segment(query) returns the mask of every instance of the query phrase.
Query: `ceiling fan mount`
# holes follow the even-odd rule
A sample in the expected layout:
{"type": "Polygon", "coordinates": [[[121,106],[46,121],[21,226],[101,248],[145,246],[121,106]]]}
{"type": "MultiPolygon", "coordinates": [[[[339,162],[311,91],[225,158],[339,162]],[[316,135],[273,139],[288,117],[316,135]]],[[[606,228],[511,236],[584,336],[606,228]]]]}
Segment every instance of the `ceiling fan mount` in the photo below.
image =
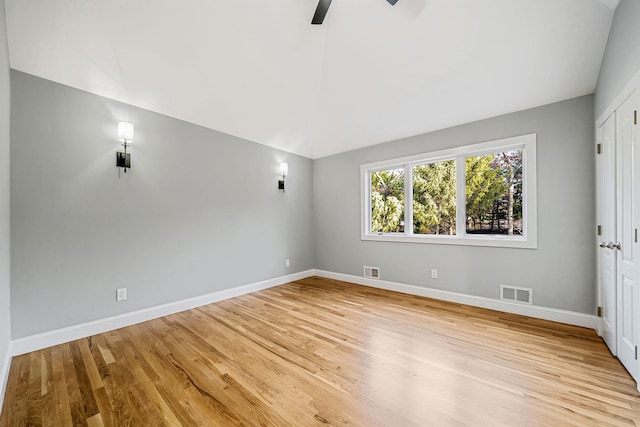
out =
{"type": "MultiPolygon", "coordinates": [[[[320,25],[322,24],[327,13],[329,7],[332,1],[333,0],[319,0],[318,4],[311,23],[314,25],[320,25]]],[[[396,4],[398,0],[387,0],[388,3],[392,5],[392,6],[396,4]]]]}

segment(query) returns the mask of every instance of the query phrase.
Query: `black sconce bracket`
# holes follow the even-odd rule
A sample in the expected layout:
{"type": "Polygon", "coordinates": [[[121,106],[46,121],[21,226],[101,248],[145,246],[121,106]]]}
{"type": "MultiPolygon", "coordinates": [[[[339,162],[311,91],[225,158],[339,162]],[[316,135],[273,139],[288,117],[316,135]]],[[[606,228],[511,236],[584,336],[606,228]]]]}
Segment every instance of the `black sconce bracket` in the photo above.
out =
{"type": "Polygon", "coordinates": [[[117,159],[116,157],[117,163],[117,167],[121,167],[125,168],[125,173],[127,168],[131,168],[131,154],[129,153],[122,152],[118,152],[116,153],[117,159]]]}

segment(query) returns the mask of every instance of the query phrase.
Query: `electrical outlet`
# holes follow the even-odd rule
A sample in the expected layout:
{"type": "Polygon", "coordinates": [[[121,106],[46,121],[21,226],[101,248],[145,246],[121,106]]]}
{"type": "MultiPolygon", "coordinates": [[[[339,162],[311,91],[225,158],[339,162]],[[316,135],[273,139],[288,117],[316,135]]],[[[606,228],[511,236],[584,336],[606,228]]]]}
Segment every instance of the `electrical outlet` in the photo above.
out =
{"type": "Polygon", "coordinates": [[[290,267],[290,259],[286,259],[285,262],[285,267],[290,267]]]}
{"type": "Polygon", "coordinates": [[[431,269],[431,278],[433,279],[437,279],[438,277],[438,270],[436,269],[431,269]]]}
{"type": "Polygon", "coordinates": [[[117,290],[116,297],[116,301],[122,301],[127,299],[127,288],[120,288],[118,289],[117,290]]]}

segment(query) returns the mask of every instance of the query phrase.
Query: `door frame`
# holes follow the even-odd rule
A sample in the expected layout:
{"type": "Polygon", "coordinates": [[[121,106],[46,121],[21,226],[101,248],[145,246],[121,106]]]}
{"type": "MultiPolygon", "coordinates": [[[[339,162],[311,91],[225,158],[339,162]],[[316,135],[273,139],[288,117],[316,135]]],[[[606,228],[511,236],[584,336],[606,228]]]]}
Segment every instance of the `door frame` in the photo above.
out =
{"type": "MultiPolygon", "coordinates": [[[[603,194],[604,173],[612,174],[614,192],[617,199],[616,183],[617,173],[617,149],[616,145],[617,125],[616,111],[614,111],[596,131],[595,161],[596,179],[596,230],[595,236],[596,258],[596,296],[597,308],[604,312],[596,316],[596,330],[598,334],[604,341],[605,334],[603,313],[607,311],[605,300],[605,287],[603,281],[604,267],[602,263],[602,250],[598,244],[607,240],[615,240],[616,236],[604,238],[609,233],[608,228],[611,224],[604,224],[603,213],[608,199],[603,194]],[[610,144],[614,144],[613,149],[609,144],[605,144],[605,124],[613,119],[613,129],[614,137],[610,144]],[[605,165],[605,156],[608,150],[609,162],[605,165]],[[613,171],[609,170],[613,166],[613,171]]],[[[613,297],[616,307],[612,317],[613,323],[612,331],[614,336],[611,342],[605,342],[613,355],[617,355],[617,282],[617,271],[614,276],[613,297]]],[[[617,212],[613,212],[613,232],[617,235],[617,212]]],[[[617,252],[614,263],[613,267],[617,269],[617,252]]],[[[617,211],[617,202],[613,208],[617,211]]]]}

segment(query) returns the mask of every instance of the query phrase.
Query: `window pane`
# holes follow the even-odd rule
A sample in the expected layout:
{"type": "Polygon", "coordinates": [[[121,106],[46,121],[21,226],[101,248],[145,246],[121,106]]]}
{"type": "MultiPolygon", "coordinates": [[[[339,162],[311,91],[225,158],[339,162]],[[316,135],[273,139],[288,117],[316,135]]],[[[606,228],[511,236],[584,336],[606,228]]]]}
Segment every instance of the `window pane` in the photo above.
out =
{"type": "Polygon", "coordinates": [[[452,235],[456,234],[456,169],[455,160],[413,166],[413,234],[441,234],[452,235]]]}
{"type": "Polygon", "coordinates": [[[404,169],[391,169],[371,173],[371,231],[377,233],[404,232],[404,169]]]}
{"type": "Polygon", "coordinates": [[[466,197],[466,233],[471,234],[487,234],[522,235],[523,229],[522,202],[522,149],[494,153],[482,156],[469,157],[465,159],[466,197]]]}

